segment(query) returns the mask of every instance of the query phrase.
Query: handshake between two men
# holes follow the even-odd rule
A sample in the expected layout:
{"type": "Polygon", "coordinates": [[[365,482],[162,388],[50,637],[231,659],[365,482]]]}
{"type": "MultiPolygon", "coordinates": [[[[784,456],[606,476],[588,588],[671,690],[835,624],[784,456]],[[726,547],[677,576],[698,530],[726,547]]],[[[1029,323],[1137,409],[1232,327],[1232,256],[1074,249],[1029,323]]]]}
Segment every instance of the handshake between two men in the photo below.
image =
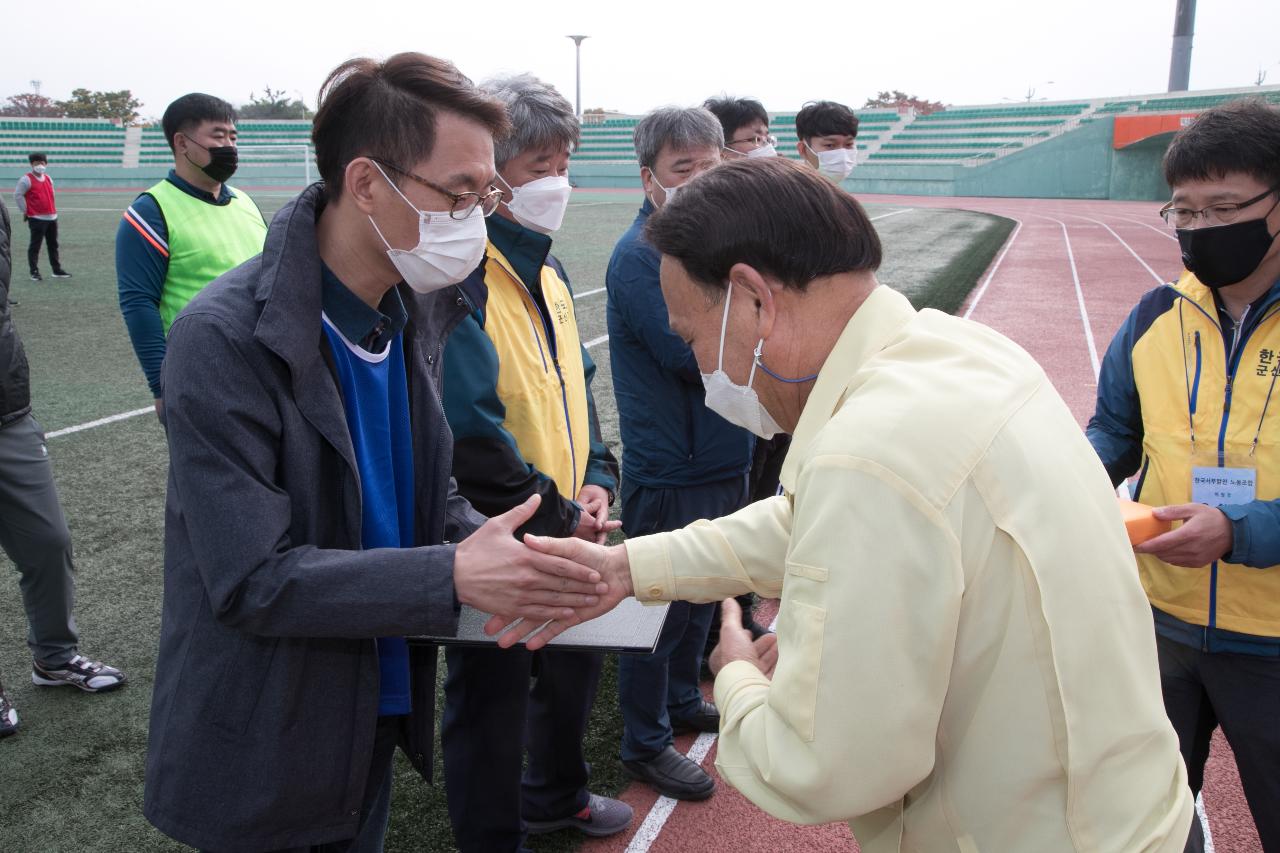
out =
{"type": "MultiPolygon", "coordinates": [[[[515,538],[515,531],[535,513],[540,499],[535,495],[518,507],[492,519],[458,546],[455,568],[455,586],[459,601],[493,615],[484,629],[504,649],[523,642],[531,652],[540,649],[568,628],[603,615],[635,593],[626,546],[603,546],[606,535],[619,527],[621,522],[598,519],[594,535],[560,539],[525,534],[523,543],[515,538]]],[[[732,597],[723,602],[720,642],[708,663],[714,674],[731,661],[743,660],[754,664],[764,675],[771,678],[777,662],[777,637],[771,633],[755,641],[743,626],[741,609],[732,597]]]]}

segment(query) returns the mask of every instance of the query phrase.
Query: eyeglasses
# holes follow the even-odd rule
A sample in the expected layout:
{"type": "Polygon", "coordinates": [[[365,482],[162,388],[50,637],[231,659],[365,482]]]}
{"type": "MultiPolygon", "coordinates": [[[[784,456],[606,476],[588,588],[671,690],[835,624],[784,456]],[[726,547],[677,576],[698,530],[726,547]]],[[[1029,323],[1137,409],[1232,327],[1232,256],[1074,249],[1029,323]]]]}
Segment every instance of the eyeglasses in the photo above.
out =
{"type": "Polygon", "coordinates": [[[777,141],[775,136],[770,134],[765,136],[758,135],[730,140],[727,144],[727,146],[731,145],[748,143],[752,144],[753,148],[759,148],[768,145],[776,145],[777,141]]]}
{"type": "Polygon", "coordinates": [[[1164,206],[1159,213],[1166,223],[1177,228],[1185,228],[1193,225],[1198,218],[1203,219],[1205,226],[1230,224],[1238,218],[1242,210],[1255,204],[1280,189],[1279,184],[1244,202],[1238,203],[1223,203],[1211,205],[1199,210],[1186,208],[1174,207],[1172,202],[1164,206]]]}
{"type": "Polygon", "coordinates": [[[450,218],[457,220],[467,219],[478,205],[484,217],[489,217],[497,208],[503,197],[502,191],[491,185],[489,192],[483,194],[472,192],[455,193],[429,180],[407,171],[403,170],[380,158],[369,157],[380,165],[448,197],[451,201],[450,218]]]}

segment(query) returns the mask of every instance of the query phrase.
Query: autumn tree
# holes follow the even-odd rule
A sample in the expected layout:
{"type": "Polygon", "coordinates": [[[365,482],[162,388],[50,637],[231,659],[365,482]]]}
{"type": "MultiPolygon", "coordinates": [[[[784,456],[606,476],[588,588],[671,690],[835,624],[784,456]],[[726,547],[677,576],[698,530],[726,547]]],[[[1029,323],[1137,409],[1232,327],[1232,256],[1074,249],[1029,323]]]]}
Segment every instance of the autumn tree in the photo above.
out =
{"type": "Polygon", "coordinates": [[[918,115],[926,115],[943,110],[945,106],[940,102],[925,100],[898,90],[879,92],[876,97],[867,99],[863,108],[875,108],[898,109],[905,107],[912,107],[918,115]]]}
{"type": "Polygon", "coordinates": [[[57,118],[63,116],[63,111],[57,102],[36,92],[30,92],[13,95],[8,97],[4,106],[0,107],[0,115],[16,117],[38,117],[57,118]]]}

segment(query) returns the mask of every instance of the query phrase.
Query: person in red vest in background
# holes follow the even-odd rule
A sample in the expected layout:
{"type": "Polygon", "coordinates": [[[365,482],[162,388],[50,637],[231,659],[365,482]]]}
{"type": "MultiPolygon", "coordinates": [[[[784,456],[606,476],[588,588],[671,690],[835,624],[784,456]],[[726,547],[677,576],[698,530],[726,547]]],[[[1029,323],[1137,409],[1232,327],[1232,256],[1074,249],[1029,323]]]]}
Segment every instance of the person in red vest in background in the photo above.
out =
{"type": "Polygon", "coordinates": [[[39,151],[29,155],[31,171],[20,178],[15,191],[15,201],[30,229],[30,241],[28,249],[28,258],[31,280],[36,281],[43,280],[38,268],[39,253],[42,243],[47,242],[53,278],[70,278],[71,274],[61,266],[59,255],[57,214],[53,179],[47,175],[47,156],[39,151]]]}

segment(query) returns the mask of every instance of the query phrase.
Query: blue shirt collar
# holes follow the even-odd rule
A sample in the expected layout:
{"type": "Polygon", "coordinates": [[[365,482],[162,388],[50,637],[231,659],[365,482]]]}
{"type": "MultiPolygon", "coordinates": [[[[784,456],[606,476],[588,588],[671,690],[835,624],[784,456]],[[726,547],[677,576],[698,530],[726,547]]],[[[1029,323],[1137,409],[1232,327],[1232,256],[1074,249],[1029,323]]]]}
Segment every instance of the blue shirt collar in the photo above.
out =
{"type": "Polygon", "coordinates": [[[171,169],[166,179],[184,192],[196,198],[211,204],[222,205],[229,203],[232,197],[230,190],[225,183],[221,184],[219,195],[215,198],[213,194],[197,187],[179,176],[175,169],[171,169]]]}
{"type": "Polygon", "coordinates": [[[376,310],[368,306],[337,277],[327,265],[321,262],[322,287],[322,310],[328,319],[347,340],[370,352],[379,353],[402,331],[407,322],[407,313],[397,288],[393,287],[387,291],[376,310]]]}

